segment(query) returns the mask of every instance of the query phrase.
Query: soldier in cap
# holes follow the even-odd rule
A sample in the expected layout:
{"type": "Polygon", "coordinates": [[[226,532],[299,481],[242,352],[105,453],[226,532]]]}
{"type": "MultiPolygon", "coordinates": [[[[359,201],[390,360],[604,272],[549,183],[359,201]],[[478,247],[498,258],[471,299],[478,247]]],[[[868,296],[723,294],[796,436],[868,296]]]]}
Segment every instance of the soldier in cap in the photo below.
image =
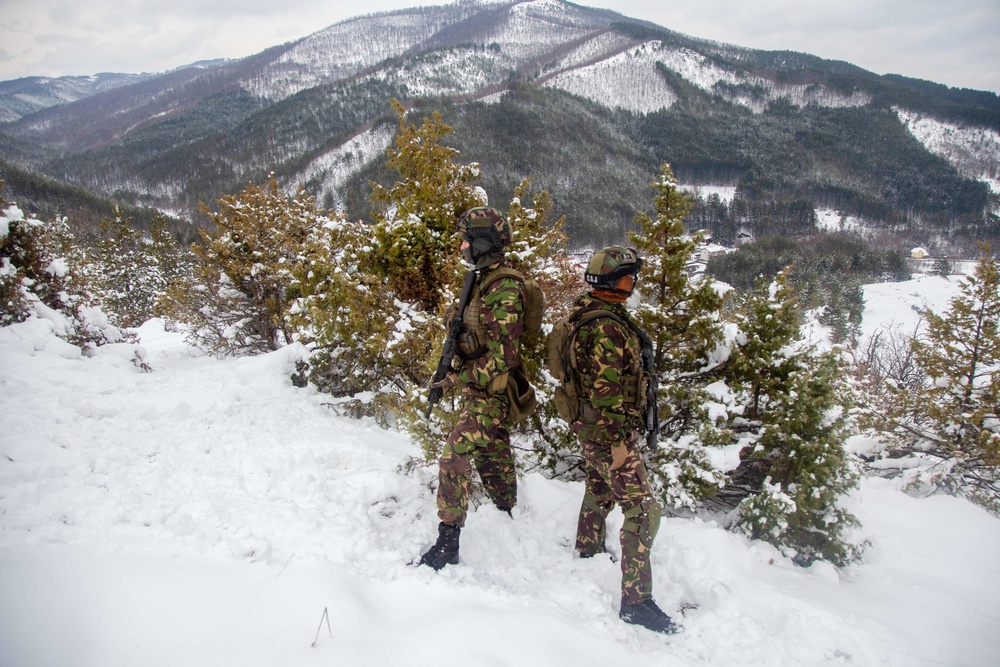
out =
{"type": "Polygon", "coordinates": [[[578,297],[569,319],[573,332],[566,343],[571,366],[565,382],[575,382],[575,419],[569,424],[579,439],[585,460],[586,478],[585,493],[579,515],[576,546],[581,558],[589,558],[605,551],[605,519],[617,503],[622,509],[625,521],[620,531],[622,577],[620,619],[660,632],[673,633],[680,628],[653,601],[650,550],[660,521],[661,507],[653,497],[646,470],[637,444],[644,429],[645,387],[649,377],[641,359],[641,346],[650,339],[633,323],[624,304],[633,291],[642,263],[635,249],[615,246],[594,253],[584,275],[592,290],[578,297]]]}
{"type": "Polygon", "coordinates": [[[437,542],[423,554],[420,563],[437,570],[459,561],[459,538],[467,513],[470,480],[474,464],[489,497],[497,508],[510,514],[517,501],[516,469],[508,431],[510,404],[507,389],[513,371],[522,364],[518,339],[524,330],[523,318],[525,298],[523,277],[505,263],[504,249],[512,240],[512,226],[498,210],[488,207],[478,207],[463,213],[457,222],[463,241],[461,247],[463,257],[476,271],[476,282],[462,317],[463,331],[458,347],[461,366],[433,386],[448,390],[457,385],[461,388],[462,406],[457,423],[448,437],[439,460],[439,483],[437,498],[439,524],[437,542]]]}

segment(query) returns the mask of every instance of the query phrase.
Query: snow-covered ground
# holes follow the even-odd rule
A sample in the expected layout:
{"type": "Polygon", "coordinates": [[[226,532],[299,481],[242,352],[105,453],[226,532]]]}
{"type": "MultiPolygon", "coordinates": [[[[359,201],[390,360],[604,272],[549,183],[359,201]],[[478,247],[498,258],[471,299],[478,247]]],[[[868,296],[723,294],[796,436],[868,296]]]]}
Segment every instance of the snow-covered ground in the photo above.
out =
{"type": "MultiPolygon", "coordinates": [[[[881,283],[865,286],[864,293],[866,308],[862,325],[862,337],[866,337],[885,329],[896,329],[903,333],[912,334],[922,318],[919,311],[929,308],[939,314],[943,314],[947,309],[950,300],[957,295],[964,279],[964,275],[954,275],[947,278],[923,274],[914,274],[912,281],[881,283]]],[[[967,269],[970,274],[974,271],[974,264],[967,269]]]]}
{"type": "MultiPolygon", "coordinates": [[[[609,558],[577,560],[571,547],[582,488],[530,474],[522,478],[514,520],[486,505],[472,512],[462,538],[462,563],[439,572],[409,565],[435,536],[434,467],[405,474],[399,468],[419,452],[404,434],[338,415],[326,396],[293,387],[288,378],[301,351],[295,347],[255,358],[219,360],[199,355],[155,320],[139,330],[150,374],[133,365],[134,345],[107,346],[91,359],[53,336],[47,320],[33,320],[0,330],[0,666],[113,666],[435,665],[721,665],[982,666],[999,664],[1000,521],[964,501],[949,497],[909,498],[885,480],[865,480],[853,507],[871,544],[863,563],[840,572],[825,564],[799,569],[766,544],[750,542],[707,521],[667,519],[653,551],[655,597],[671,614],[683,600],[701,606],[682,619],[686,632],[667,638],[618,621],[619,569],[609,558]]],[[[866,290],[870,322],[908,318],[908,300],[943,304],[957,280],[923,277],[912,282],[866,290]]],[[[616,510],[611,519],[613,536],[622,518],[616,510]]]]}

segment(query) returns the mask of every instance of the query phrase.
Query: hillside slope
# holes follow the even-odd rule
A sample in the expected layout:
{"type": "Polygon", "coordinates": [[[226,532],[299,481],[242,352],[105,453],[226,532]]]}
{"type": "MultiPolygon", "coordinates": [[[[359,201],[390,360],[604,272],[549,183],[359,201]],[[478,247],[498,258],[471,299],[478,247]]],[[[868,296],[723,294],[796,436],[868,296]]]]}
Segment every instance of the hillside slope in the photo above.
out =
{"type": "MultiPolygon", "coordinates": [[[[199,355],[154,319],[139,329],[143,351],[154,372],[142,373],[133,365],[134,345],[106,346],[90,359],[51,334],[51,320],[35,319],[0,330],[0,388],[6,408],[0,416],[0,639],[6,664],[147,665],[418,665],[614,665],[635,661],[688,666],[983,665],[1000,663],[999,616],[990,593],[1000,590],[1000,521],[964,501],[949,497],[909,498],[884,480],[867,480],[853,502],[871,546],[862,563],[839,573],[824,563],[798,568],[770,546],[729,533],[710,521],[667,519],[652,551],[655,595],[672,613],[683,600],[701,606],[682,618],[686,632],[668,639],[622,623],[617,618],[620,571],[609,558],[576,559],[571,545],[583,487],[524,474],[514,521],[486,504],[473,510],[463,535],[461,563],[439,573],[408,565],[431,541],[436,523],[433,467],[400,470],[420,449],[399,433],[338,415],[329,397],[293,387],[288,378],[301,351],[295,346],[261,357],[219,360],[199,355]]],[[[866,323],[899,313],[880,306],[906,293],[946,299],[950,283],[937,277],[870,292],[866,323]]],[[[612,536],[622,520],[617,509],[610,518],[612,536]]]]}

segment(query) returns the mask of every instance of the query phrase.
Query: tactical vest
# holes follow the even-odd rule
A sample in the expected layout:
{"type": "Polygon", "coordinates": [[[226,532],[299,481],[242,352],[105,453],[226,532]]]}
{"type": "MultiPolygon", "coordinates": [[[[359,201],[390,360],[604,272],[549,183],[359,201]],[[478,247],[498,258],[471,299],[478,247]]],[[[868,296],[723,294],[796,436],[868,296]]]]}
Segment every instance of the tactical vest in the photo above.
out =
{"type": "MultiPolygon", "coordinates": [[[[463,332],[459,340],[458,349],[463,364],[479,358],[486,352],[487,330],[482,321],[483,296],[490,286],[498,280],[507,277],[517,280],[521,286],[523,322],[526,332],[533,333],[540,329],[544,300],[539,286],[535,281],[527,280],[517,271],[509,267],[498,267],[481,278],[474,287],[462,317],[463,332]]],[[[537,404],[535,392],[524,371],[519,350],[518,357],[511,369],[494,378],[487,388],[489,395],[505,394],[508,399],[510,420],[515,423],[524,420],[533,413],[537,404]]]]}

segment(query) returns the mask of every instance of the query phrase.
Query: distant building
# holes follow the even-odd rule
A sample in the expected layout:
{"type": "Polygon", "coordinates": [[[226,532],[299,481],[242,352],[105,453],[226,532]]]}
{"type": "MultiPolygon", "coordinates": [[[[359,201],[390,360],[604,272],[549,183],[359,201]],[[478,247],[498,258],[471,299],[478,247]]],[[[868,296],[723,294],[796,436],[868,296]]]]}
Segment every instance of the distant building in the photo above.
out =
{"type": "Polygon", "coordinates": [[[735,251],[735,249],[716,244],[709,243],[701,246],[699,253],[701,262],[708,262],[711,258],[721,256],[735,251]]]}
{"type": "Polygon", "coordinates": [[[910,257],[914,259],[923,259],[928,258],[929,254],[927,250],[921,247],[914,247],[910,252],[910,257]]]}

